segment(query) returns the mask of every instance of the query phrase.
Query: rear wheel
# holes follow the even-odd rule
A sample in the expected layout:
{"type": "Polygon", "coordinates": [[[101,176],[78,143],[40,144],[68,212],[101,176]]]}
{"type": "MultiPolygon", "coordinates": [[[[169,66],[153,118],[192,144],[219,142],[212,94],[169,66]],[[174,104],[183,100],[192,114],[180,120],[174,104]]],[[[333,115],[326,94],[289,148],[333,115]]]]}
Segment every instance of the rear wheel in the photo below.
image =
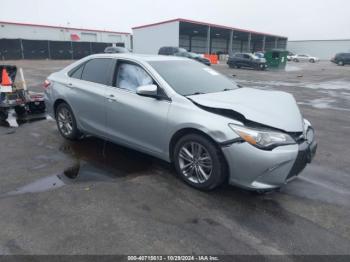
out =
{"type": "Polygon", "coordinates": [[[181,138],[177,143],[174,150],[174,162],[177,173],[185,182],[194,187],[201,190],[211,190],[217,187],[223,183],[226,177],[226,165],[222,154],[215,144],[205,137],[197,134],[189,134],[181,138]]]}
{"type": "Polygon", "coordinates": [[[58,129],[61,135],[65,138],[69,140],[76,140],[80,137],[80,133],[77,127],[76,120],[72,111],[69,105],[65,103],[60,103],[62,104],[59,104],[56,110],[56,120],[58,129]]]}

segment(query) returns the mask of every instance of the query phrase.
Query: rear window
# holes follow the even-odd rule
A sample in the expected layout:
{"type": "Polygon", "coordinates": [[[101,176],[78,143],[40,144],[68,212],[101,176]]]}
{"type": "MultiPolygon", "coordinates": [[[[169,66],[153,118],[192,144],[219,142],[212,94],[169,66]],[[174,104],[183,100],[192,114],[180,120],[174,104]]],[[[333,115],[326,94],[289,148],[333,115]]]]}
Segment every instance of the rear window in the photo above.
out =
{"type": "Polygon", "coordinates": [[[111,77],[111,71],[113,63],[113,60],[108,58],[99,58],[88,61],[85,65],[85,66],[83,70],[81,79],[83,80],[92,82],[106,85],[110,85],[111,77]]]}
{"type": "Polygon", "coordinates": [[[80,79],[81,79],[82,74],[84,67],[85,64],[83,64],[79,66],[73,69],[73,70],[69,72],[69,76],[73,78],[80,79]]]}

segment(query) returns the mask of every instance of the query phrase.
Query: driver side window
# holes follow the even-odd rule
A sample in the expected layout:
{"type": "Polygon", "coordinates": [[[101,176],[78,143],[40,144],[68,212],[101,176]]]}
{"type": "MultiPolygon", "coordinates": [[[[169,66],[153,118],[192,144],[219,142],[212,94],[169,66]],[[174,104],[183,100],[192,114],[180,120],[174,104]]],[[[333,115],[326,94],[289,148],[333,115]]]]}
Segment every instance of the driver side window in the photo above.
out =
{"type": "Polygon", "coordinates": [[[141,86],[154,84],[154,82],[152,78],[144,69],[137,65],[132,63],[126,62],[119,62],[117,74],[116,85],[117,88],[125,89],[136,93],[137,88],[141,86]]]}

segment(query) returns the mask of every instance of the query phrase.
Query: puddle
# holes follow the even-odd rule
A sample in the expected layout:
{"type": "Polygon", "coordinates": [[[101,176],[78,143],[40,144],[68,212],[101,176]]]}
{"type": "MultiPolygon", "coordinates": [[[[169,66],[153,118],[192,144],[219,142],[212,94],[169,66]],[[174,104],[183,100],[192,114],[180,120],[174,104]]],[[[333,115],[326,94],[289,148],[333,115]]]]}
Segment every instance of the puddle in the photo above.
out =
{"type": "Polygon", "coordinates": [[[335,90],[342,89],[346,90],[350,90],[350,81],[340,80],[338,81],[327,81],[318,83],[314,83],[304,84],[303,86],[307,88],[314,89],[322,89],[335,90]]]}
{"type": "Polygon", "coordinates": [[[341,107],[333,106],[337,101],[335,99],[329,98],[321,98],[317,99],[313,99],[307,102],[298,102],[299,105],[306,105],[319,109],[330,109],[344,111],[350,111],[350,109],[341,107]]]}
{"type": "Polygon", "coordinates": [[[350,82],[348,81],[343,80],[337,81],[327,81],[316,83],[294,82],[272,81],[258,81],[250,80],[238,79],[236,80],[238,83],[247,84],[251,86],[257,85],[256,86],[268,88],[269,87],[297,87],[313,89],[317,89],[336,90],[342,89],[346,90],[350,90],[350,82]]]}
{"type": "Polygon", "coordinates": [[[24,186],[18,188],[13,191],[0,195],[0,198],[19,195],[33,193],[39,193],[54,190],[70,184],[75,184],[93,182],[113,182],[117,179],[125,176],[124,174],[116,172],[111,173],[103,170],[85,162],[79,163],[75,165],[64,170],[61,174],[53,175],[39,179],[35,181],[24,186]]]}
{"type": "Polygon", "coordinates": [[[125,174],[129,175],[146,172],[154,167],[154,161],[162,165],[162,161],[136,151],[93,137],[87,137],[79,141],[75,142],[64,141],[59,150],[63,153],[70,155],[75,158],[91,163],[96,166],[103,167],[104,170],[107,170],[113,173],[125,174]]]}

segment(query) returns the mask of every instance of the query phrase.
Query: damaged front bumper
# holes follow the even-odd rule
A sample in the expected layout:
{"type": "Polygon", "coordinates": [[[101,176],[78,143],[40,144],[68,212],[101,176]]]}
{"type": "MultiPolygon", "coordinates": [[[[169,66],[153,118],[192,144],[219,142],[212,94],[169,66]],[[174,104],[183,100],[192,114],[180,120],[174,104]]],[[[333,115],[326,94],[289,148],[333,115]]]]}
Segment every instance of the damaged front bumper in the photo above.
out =
{"type": "Polygon", "coordinates": [[[236,185],[247,189],[256,190],[269,190],[279,188],[294,178],[305,168],[307,164],[311,162],[316,153],[317,148],[317,144],[314,140],[311,144],[306,141],[300,144],[281,146],[269,151],[259,149],[245,142],[243,143],[234,143],[228,146],[224,146],[222,149],[224,155],[227,161],[229,169],[229,183],[232,185],[236,185]]]}

